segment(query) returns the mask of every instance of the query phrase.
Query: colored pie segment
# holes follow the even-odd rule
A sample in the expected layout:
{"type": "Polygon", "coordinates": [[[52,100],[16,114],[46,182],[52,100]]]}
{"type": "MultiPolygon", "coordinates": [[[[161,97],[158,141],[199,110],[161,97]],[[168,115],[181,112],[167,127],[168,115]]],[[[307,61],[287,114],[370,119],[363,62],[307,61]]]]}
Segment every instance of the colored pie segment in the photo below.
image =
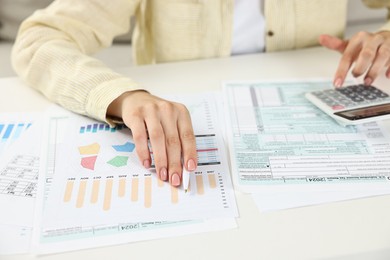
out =
{"type": "Polygon", "coordinates": [[[82,167],[90,170],[94,170],[95,164],[97,159],[97,155],[95,156],[93,156],[81,158],[81,165],[82,167]]]}
{"type": "Polygon", "coordinates": [[[127,165],[128,157],[126,156],[117,156],[107,162],[109,164],[116,167],[120,167],[125,166],[127,165]]]}
{"type": "Polygon", "coordinates": [[[134,148],[135,150],[135,146],[134,144],[130,142],[126,142],[125,144],[121,145],[113,145],[112,147],[118,152],[133,152],[134,148]]]}
{"type": "Polygon", "coordinates": [[[100,149],[100,145],[97,143],[93,143],[93,144],[85,146],[81,146],[78,148],[79,150],[80,155],[86,156],[81,158],[81,166],[86,169],[93,170],[94,170],[97,158],[97,154],[99,153],[100,149]],[[90,155],[92,156],[87,156],[90,155]]]}
{"type": "Polygon", "coordinates": [[[97,143],[93,143],[93,144],[85,146],[82,146],[78,148],[81,155],[91,155],[98,154],[100,150],[100,145],[97,143]]]}

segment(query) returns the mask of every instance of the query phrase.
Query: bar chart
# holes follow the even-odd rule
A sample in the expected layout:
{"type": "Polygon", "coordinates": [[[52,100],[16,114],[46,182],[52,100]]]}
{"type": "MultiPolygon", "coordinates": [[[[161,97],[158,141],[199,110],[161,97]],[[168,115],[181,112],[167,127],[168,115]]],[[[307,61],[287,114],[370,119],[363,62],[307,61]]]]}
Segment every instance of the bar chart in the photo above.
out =
{"type": "Polygon", "coordinates": [[[7,147],[12,144],[12,142],[19,138],[24,131],[28,129],[31,125],[30,121],[29,123],[23,122],[18,122],[14,123],[8,122],[2,123],[0,119],[0,155],[5,151],[7,147]]]}
{"type": "MultiPolygon", "coordinates": [[[[101,210],[106,211],[111,210],[111,204],[114,199],[126,198],[126,203],[141,203],[145,209],[153,206],[153,194],[158,194],[161,198],[161,192],[164,188],[167,192],[164,193],[166,201],[172,204],[176,204],[180,202],[180,196],[188,196],[181,191],[179,192],[180,188],[174,187],[169,184],[155,178],[149,173],[141,176],[137,175],[101,176],[74,178],[69,178],[66,182],[63,198],[63,203],[73,203],[75,208],[82,208],[87,204],[95,205],[100,204],[101,210]]],[[[189,190],[196,196],[204,196],[206,191],[224,187],[217,187],[218,183],[218,174],[213,171],[205,173],[197,172],[194,176],[189,190]]]]}

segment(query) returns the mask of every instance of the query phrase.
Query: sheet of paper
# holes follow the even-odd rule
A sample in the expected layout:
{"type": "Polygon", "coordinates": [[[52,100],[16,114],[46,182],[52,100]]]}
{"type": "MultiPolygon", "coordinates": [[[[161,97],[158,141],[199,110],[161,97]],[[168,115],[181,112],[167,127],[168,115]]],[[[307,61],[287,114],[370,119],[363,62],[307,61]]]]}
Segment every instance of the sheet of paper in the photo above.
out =
{"type": "Polygon", "coordinates": [[[378,189],[368,189],[366,190],[351,190],[339,191],[341,190],[333,191],[298,191],[300,190],[284,192],[271,192],[267,191],[263,192],[253,193],[251,195],[260,212],[267,212],[288,209],[303,207],[348,200],[356,199],[375,196],[386,195],[390,193],[390,189],[376,190],[378,189]]]}
{"type": "Polygon", "coordinates": [[[33,222],[32,217],[34,209],[34,202],[36,195],[36,191],[38,179],[40,146],[40,131],[38,123],[34,123],[29,130],[24,133],[23,136],[12,145],[1,158],[0,187],[0,205],[7,209],[0,214],[0,224],[5,224],[21,226],[32,226],[33,222]]]}
{"type": "Polygon", "coordinates": [[[344,127],[340,125],[305,99],[304,95],[307,91],[318,90],[331,87],[331,81],[309,81],[305,82],[249,82],[225,83],[224,88],[225,103],[228,122],[228,135],[235,183],[241,190],[249,192],[256,192],[260,190],[278,191],[299,190],[337,190],[352,189],[357,190],[368,187],[385,189],[389,186],[390,166],[390,152],[389,133],[378,123],[344,127]]]}
{"type": "Polygon", "coordinates": [[[0,113],[0,204],[4,210],[1,211],[0,218],[0,255],[9,254],[21,254],[29,252],[33,222],[34,209],[39,166],[40,133],[41,127],[39,122],[40,113],[0,113]]]}
{"type": "MultiPolygon", "coordinates": [[[[38,198],[38,208],[44,210],[36,210],[36,217],[37,223],[42,224],[42,228],[34,231],[34,251],[38,253],[49,253],[65,251],[152,239],[218,230],[228,229],[236,227],[235,219],[231,217],[220,219],[185,220],[179,221],[121,221],[115,222],[110,219],[98,225],[91,221],[80,225],[77,219],[72,226],[72,221],[67,222],[65,226],[61,223],[55,226],[48,227],[46,221],[42,221],[42,216],[51,208],[50,199],[44,200],[45,195],[52,195],[50,190],[54,190],[55,182],[58,172],[56,156],[59,152],[60,146],[69,141],[69,132],[67,126],[73,117],[68,114],[50,117],[46,128],[49,132],[43,135],[49,137],[42,153],[43,161],[40,172],[45,173],[40,184],[38,194],[43,199],[38,198]]],[[[229,206],[236,216],[237,212],[234,197],[228,198],[232,191],[230,180],[228,171],[216,171],[221,164],[226,165],[225,151],[219,145],[218,134],[200,138],[205,146],[217,146],[218,150],[213,149],[201,151],[199,160],[204,162],[200,167],[208,168],[206,178],[200,170],[198,176],[191,180],[190,194],[183,194],[182,189],[172,194],[170,186],[165,183],[161,188],[161,183],[152,181],[157,185],[152,188],[160,189],[161,195],[168,199],[165,205],[174,204],[171,199],[178,199],[177,204],[184,198],[194,196],[209,196],[213,189],[219,189],[218,196],[225,196],[229,206]],[[168,194],[164,193],[163,188],[168,189],[168,194]],[[223,192],[220,187],[222,182],[224,186],[223,192]],[[216,173],[223,173],[227,176],[222,176],[216,173]],[[199,189],[202,184],[204,189],[199,189]],[[216,177],[215,182],[212,177],[216,177]]],[[[187,104],[193,118],[202,117],[194,125],[205,131],[213,131],[215,112],[213,106],[213,95],[201,95],[197,97],[189,96],[172,97],[171,99],[187,104]]],[[[117,177],[112,181],[111,200],[111,207],[115,199],[122,200],[132,203],[132,182],[128,181],[124,187],[120,179],[123,173],[117,173],[111,169],[111,176],[117,177]],[[124,190],[125,196],[119,197],[124,190]],[[114,184],[118,187],[114,191],[114,184]]],[[[82,126],[86,126],[83,131],[79,124],[76,132],[81,135],[92,135],[95,142],[98,134],[107,128],[93,125],[97,123],[84,118],[82,126]],[[89,131],[87,125],[91,126],[89,131]]],[[[101,215],[107,213],[103,209],[105,198],[106,179],[97,178],[91,180],[100,180],[99,189],[103,190],[98,197],[103,200],[96,204],[99,211],[92,211],[101,215]]],[[[82,208],[77,208],[80,188],[80,182],[74,182],[72,192],[76,198],[66,206],[70,207],[71,211],[80,209],[89,214],[82,208]]],[[[91,197],[93,193],[89,193],[87,187],[84,194],[83,207],[91,203],[91,197]]],[[[145,210],[145,202],[144,195],[138,191],[138,203],[141,209],[145,210]]],[[[129,130],[123,129],[108,130],[110,136],[129,130]]],[[[139,163],[129,154],[128,162],[132,164],[139,163]]],[[[62,188],[62,193],[67,190],[68,178],[66,178],[62,188]]],[[[77,165],[81,165],[83,156],[78,155],[77,160],[77,165]]],[[[85,169],[89,177],[94,173],[89,169],[85,169]]],[[[139,180],[138,185],[139,190],[145,186],[139,180]]],[[[122,146],[119,150],[127,149],[132,146],[122,146]]],[[[64,205],[63,196],[60,196],[60,204],[64,205]]],[[[128,175],[132,168],[128,167],[126,174],[128,175]]],[[[125,142],[132,141],[128,135],[125,142]]],[[[94,167],[98,168],[98,161],[96,160],[94,167]]],[[[82,164],[91,168],[93,164],[82,164]]],[[[154,205],[156,197],[151,196],[154,205]]],[[[89,191],[93,191],[93,181],[89,191]]],[[[147,178],[156,178],[153,174],[147,178]]],[[[66,174],[73,174],[73,172],[66,172],[66,174]]],[[[71,157],[67,156],[69,162],[71,157]]],[[[92,215],[93,219],[97,215],[92,215]]]]}
{"type": "Polygon", "coordinates": [[[30,252],[30,247],[32,235],[32,227],[27,227],[11,225],[0,225],[0,256],[2,255],[25,254],[30,252]]]}

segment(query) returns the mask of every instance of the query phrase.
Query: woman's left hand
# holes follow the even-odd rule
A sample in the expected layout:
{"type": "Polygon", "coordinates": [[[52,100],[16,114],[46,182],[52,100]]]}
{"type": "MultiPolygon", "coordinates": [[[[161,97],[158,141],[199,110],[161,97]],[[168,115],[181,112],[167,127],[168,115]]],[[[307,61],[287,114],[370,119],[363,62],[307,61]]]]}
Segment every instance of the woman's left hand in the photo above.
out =
{"type": "Polygon", "coordinates": [[[386,69],[385,77],[390,78],[390,31],[382,31],[374,33],[364,32],[363,31],[356,34],[348,40],[344,40],[328,35],[320,35],[319,40],[320,44],[332,50],[336,50],[342,54],[334,79],[333,83],[335,87],[342,87],[348,72],[354,63],[354,65],[351,71],[354,77],[358,77],[364,75],[364,85],[371,85],[378,75],[383,69],[386,69]]]}

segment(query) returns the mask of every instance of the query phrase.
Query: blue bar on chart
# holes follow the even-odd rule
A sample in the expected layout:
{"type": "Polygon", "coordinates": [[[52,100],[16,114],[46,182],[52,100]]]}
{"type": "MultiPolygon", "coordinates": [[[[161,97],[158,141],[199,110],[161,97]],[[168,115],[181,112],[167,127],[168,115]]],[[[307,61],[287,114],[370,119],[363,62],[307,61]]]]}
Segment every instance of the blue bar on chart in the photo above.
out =
{"type": "Polygon", "coordinates": [[[102,123],[96,123],[94,124],[83,126],[80,127],[79,132],[80,134],[89,133],[96,133],[101,131],[114,132],[121,130],[126,127],[123,125],[118,125],[115,127],[111,128],[108,124],[102,123]]]}
{"type": "Polygon", "coordinates": [[[17,127],[13,136],[13,139],[18,139],[16,138],[20,137],[21,133],[25,130],[24,129],[25,124],[21,123],[20,122],[17,126],[17,127]]]}
{"type": "Polygon", "coordinates": [[[12,131],[15,125],[13,124],[9,124],[6,129],[4,135],[2,137],[3,140],[6,140],[10,138],[12,131]]]}

